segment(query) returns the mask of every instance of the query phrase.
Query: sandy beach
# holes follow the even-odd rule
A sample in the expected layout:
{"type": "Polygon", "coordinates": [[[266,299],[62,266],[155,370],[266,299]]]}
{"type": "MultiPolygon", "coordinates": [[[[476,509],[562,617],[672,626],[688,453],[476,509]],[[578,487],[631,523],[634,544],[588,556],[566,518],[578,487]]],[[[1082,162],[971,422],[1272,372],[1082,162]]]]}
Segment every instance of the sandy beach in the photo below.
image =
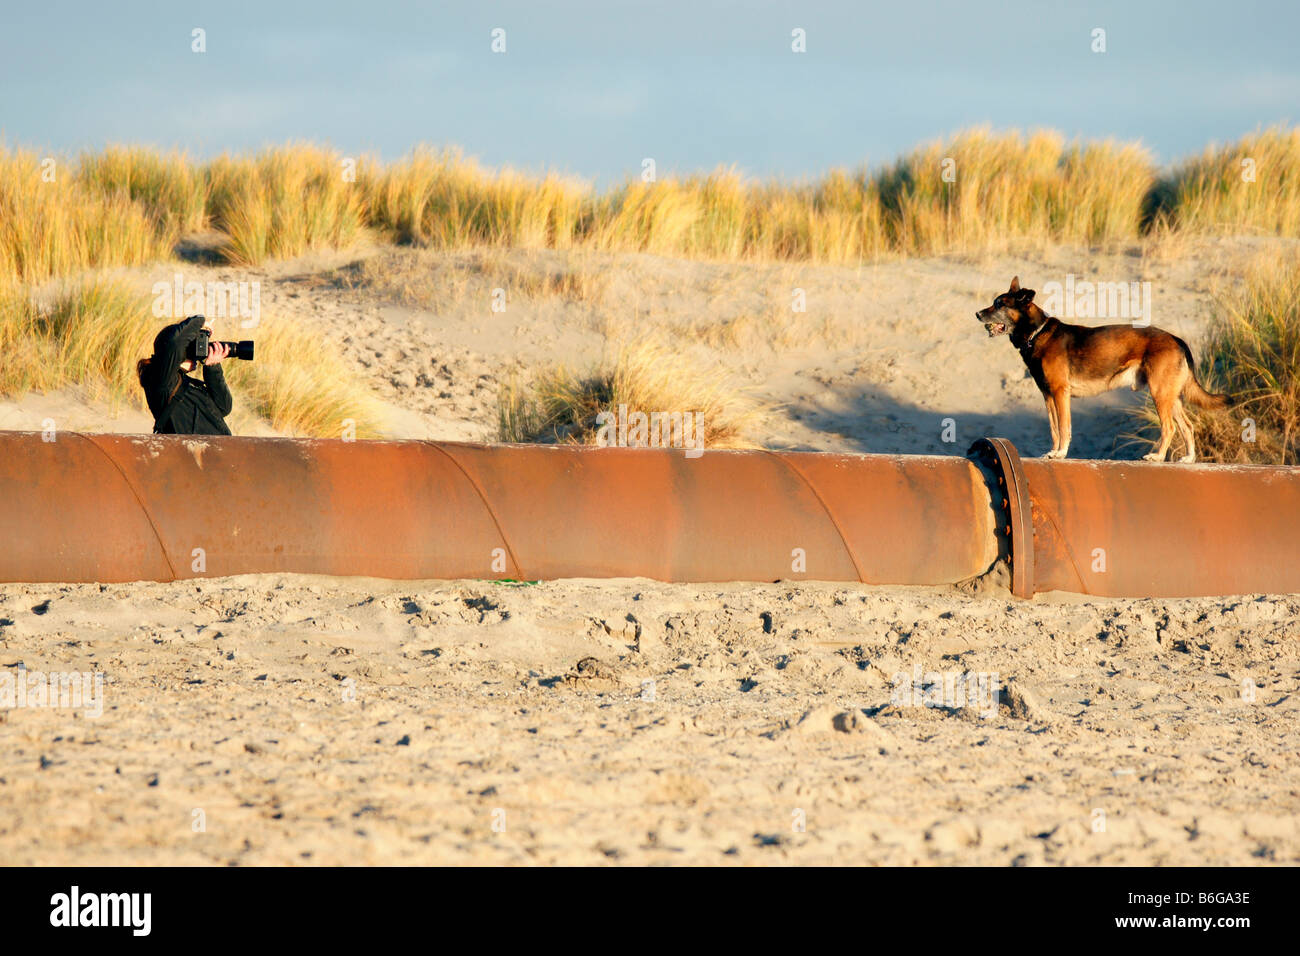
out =
{"type": "Polygon", "coordinates": [[[6,747],[0,762],[0,848],[10,864],[986,864],[1003,865],[1296,863],[1298,851],[1295,735],[1300,726],[1296,597],[1249,596],[1228,600],[1106,601],[1042,594],[1034,602],[966,597],[950,589],[756,585],[684,586],[640,580],[570,580],[529,586],[251,575],[199,583],[0,587],[0,663],[9,673],[102,672],[102,701],[76,710],[33,707],[0,711],[6,747]],[[991,675],[999,696],[924,707],[909,686],[916,673],[991,675]]]}

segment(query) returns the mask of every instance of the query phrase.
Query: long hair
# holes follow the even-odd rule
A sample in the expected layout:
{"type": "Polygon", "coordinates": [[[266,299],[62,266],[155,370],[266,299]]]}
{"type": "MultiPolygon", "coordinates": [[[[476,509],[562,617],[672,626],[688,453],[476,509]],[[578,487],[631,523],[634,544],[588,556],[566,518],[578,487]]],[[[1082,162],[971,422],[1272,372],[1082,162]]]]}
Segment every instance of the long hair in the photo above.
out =
{"type": "MultiPolygon", "coordinates": [[[[154,355],[139,360],[136,365],[137,377],[142,388],[148,391],[148,380],[153,375],[154,355]]],[[[185,372],[180,370],[177,382],[168,397],[169,402],[177,394],[184,382],[185,372]]]]}

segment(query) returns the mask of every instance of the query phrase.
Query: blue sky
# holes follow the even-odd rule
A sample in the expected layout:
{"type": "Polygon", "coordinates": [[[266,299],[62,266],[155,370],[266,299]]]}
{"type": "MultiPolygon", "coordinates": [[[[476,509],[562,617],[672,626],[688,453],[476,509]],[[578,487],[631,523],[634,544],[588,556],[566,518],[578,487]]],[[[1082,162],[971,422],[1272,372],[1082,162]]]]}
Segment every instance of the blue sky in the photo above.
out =
{"type": "Polygon", "coordinates": [[[751,174],[800,178],[837,166],[876,165],[921,142],[973,125],[1059,129],[1070,137],[1140,139],[1164,162],[1272,123],[1300,120],[1300,4],[1278,2],[974,3],[554,2],[314,2],[6,3],[0,14],[0,133],[8,143],[64,153],[116,141],[180,147],[200,156],[299,139],[327,143],[350,155],[368,153],[396,159],[416,144],[457,145],[488,164],[571,173],[605,184],[639,172],[642,157],[655,157],[660,175],[733,165],[751,174]],[[506,30],[506,54],[491,53],[491,30],[506,30]],[[791,53],[792,29],[806,30],[807,53],[791,53]],[[207,52],[191,53],[191,30],[205,29],[207,52]],[[1092,30],[1106,29],[1106,53],[1092,53],[1092,30]]]}

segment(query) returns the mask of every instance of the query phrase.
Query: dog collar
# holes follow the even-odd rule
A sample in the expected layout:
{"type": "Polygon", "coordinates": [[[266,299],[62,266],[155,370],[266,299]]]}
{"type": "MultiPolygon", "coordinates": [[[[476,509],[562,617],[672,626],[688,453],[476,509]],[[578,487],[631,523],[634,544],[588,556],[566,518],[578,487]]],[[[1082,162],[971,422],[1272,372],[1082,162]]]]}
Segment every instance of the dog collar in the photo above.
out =
{"type": "Polygon", "coordinates": [[[1031,346],[1034,340],[1037,336],[1046,326],[1050,321],[1050,316],[1034,330],[1028,337],[1026,341],[1026,347],[1031,346]]]}

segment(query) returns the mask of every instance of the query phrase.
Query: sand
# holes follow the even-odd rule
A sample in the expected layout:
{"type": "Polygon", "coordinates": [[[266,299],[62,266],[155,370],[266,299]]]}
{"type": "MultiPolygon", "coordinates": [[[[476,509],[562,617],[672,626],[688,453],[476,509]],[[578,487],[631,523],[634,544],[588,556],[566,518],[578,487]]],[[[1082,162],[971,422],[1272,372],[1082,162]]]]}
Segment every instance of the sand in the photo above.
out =
{"type": "Polygon", "coordinates": [[[611,864],[1293,864],[1300,855],[1295,741],[1300,725],[1298,597],[1149,601],[968,598],[951,589],[757,585],[683,586],[639,580],[576,580],[515,587],[484,582],[397,582],[270,575],[175,584],[0,587],[0,666],[11,672],[103,672],[102,715],[40,707],[0,711],[0,848],[7,863],[138,864],[611,864]],[[920,706],[910,695],[910,675],[929,672],[991,675],[1002,693],[968,706],[920,706]]]}
{"type": "MultiPolygon", "coordinates": [[[[1091,864],[1268,864],[1300,861],[1300,775],[1294,742],[1300,729],[1300,596],[1121,601],[1062,595],[969,597],[949,588],[572,580],[525,585],[259,575],[169,584],[0,585],[0,690],[51,673],[102,674],[102,707],[0,707],[0,859],[17,864],[1091,864]],[[955,699],[955,676],[972,675],[977,701],[955,699]],[[934,675],[953,692],[925,703],[934,675]]],[[[973,315],[1018,272],[1026,286],[1066,274],[1152,281],[1155,324],[1196,340],[1205,328],[1207,294],[1255,250],[1241,241],[1097,254],[1068,250],[892,262],[863,268],[689,263],[645,257],[521,251],[442,254],[377,247],[318,255],[257,270],[185,266],[199,278],[257,278],[266,322],[291,315],[339,351],[385,403],[394,437],[492,438],[499,381],[560,360],[579,367],[647,331],[671,338],[689,359],[718,364],[768,407],[755,438],[777,448],[959,454],[980,434],[1008,436],[1028,455],[1047,449],[1046,416],[1011,346],[985,338],[973,315]],[[791,289],[806,289],[809,313],[787,321],[791,289]],[[491,288],[512,290],[504,315],[489,311],[491,288]],[[956,441],[942,441],[942,418],[955,419],[956,441]]],[[[149,422],[135,407],[109,408],[74,389],[0,402],[0,427],[143,431],[149,422]]],[[[1075,403],[1075,456],[1137,458],[1147,447],[1118,440],[1136,396],[1118,393],[1075,403]]],[[[120,273],[143,289],[177,271],[172,264],[120,273]]]]}

